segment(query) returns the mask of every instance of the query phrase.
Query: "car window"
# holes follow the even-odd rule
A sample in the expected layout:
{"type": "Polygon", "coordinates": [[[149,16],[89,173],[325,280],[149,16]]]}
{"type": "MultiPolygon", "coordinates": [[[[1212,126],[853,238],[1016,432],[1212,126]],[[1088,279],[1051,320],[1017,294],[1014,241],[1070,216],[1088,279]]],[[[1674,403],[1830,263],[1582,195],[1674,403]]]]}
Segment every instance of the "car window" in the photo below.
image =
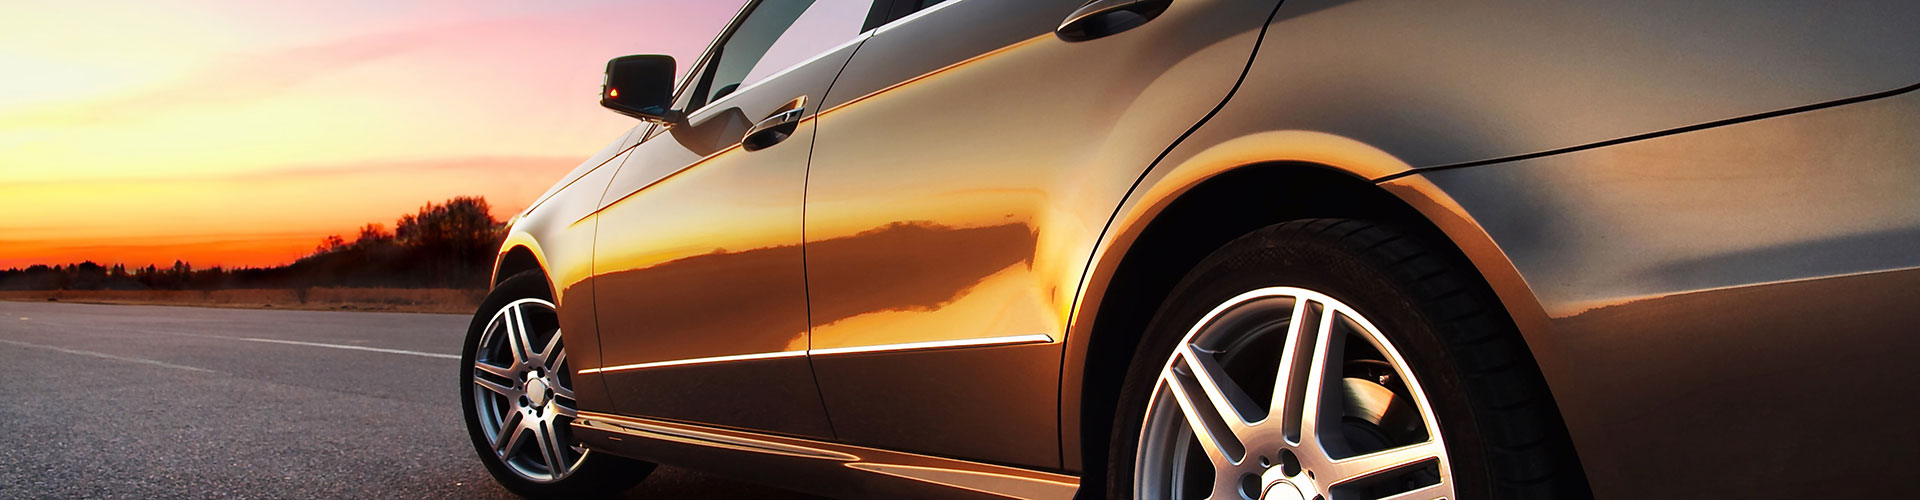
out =
{"type": "Polygon", "coordinates": [[[700,105],[717,100],[858,36],[872,4],[872,0],[766,0],[755,7],[726,41],[718,46],[707,72],[707,78],[696,90],[695,98],[700,105]]]}

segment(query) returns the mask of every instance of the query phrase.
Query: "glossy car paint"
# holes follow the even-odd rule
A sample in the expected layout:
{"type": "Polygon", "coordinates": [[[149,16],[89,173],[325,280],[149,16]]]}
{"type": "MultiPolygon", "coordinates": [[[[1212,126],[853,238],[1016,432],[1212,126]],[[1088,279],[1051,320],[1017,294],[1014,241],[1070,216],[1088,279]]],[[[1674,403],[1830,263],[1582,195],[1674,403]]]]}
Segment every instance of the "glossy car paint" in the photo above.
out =
{"type": "MultiPolygon", "coordinates": [[[[1913,93],[1768,117],[1783,110],[1901,89],[1920,81],[1920,4],[1894,1],[1805,4],[1784,2],[1440,3],[1388,0],[1286,2],[1277,11],[1245,3],[1178,0],[1160,18],[1111,37],[1068,44],[1045,31],[1079,3],[950,0],[824,58],[845,63],[835,76],[796,77],[793,89],[736,96],[740,125],[767,114],[819,81],[831,86],[799,131],[817,133],[811,153],[794,141],[750,153],[732,147],[716,110],[699,110],[685,132],[666,127],[622,158],[632,132],[517,220],[502,257],[526,251],[552,279],[568,339],[598,334],[600,368],[800,350],[801,355],[582,374],[583,409],[680,428],[668,434],[606,426],[588,444],[625,454],[811,488],[900,476],[720,440],[683,438],[732,426],[728,433],[942,457],[915,466],[952,472],[988,462],[1073,473],[1084,470],[1082,425],[1083,389],[1083,367],[1107,287],[1149,223],[1194,186],[1241,168],[1316,168],[1377,182],[1450,237],[1500,295],[1552,385],[1596,492],[1602,499],[1737,493],[1763,497],[1885,492],[1918,435],[1885,426],[1851,425],[1861,415],[1904,415],[1912,325],[1920,190],[1913,93]],[[1050,342],[804,355],[806,349],[880,347],[923,340],[977,339],[1044,333],[1050,342]],[[745,460],[818,474],[752,474],[730,469],[745,460]],[[807,157],[812,165],[758,160],[761,154],[807,157]],[[728,301],[771,301],[767,307],[728,307],[728,301]],[[645,277],[671,261],[685,270],[645,277]],[[639,303],[667,294],[680,306],[639,303]],[[662,315],[676,328],[642,327],[662,315]]],[[[932,494],[964,495],[950,486],[910,479],[932,494]]]]}
{"type": "Polygon", "coordinates": [[[1866,478],[1896,478],[1920,455],[1907,446],[1920,442],[1920,431],[1904,425],[1876,426],[1861,416],[1910,413],[1914,403],[1904,395],[1920,378],[1907,359],[1920,348],[1915,328],[1920,294],[1920,113],[1920,91],[1898,96],[1528,161],[1436,172],[1389,182],[1394,191],[1447,193],[1497,244],[1540,306],[1531,348],[1555,353],[1560,362],[1544,367],[1597,493],[1604,497],[1774,497],[1800,488],[1753,482],[1755,475],[1795,475],[1836,497],[1901,496],[1905,485],[1866,478]]]}
{"type": "MultiPolygon", "coordinates": [[[[581,367],[599,366],[598,329],[591,286],[584,286],[592,272],[593,224],[575,224],[598,209],[600,195],[631,149],[639,140],[639,126],[588,160],[549,191],[548,195],[513,220],[512,227],[497,258],[492,282],[496,284],[518,272],[533,270],[542,272],[549,280],[562,331],[567,332],[569,356],[581,367]]],[[[612,408],[598,376],[577,375],[572,378],[578,402],[585,408],[612,408]]]]}
{"type": "Polygon", "coordinates": [[[592,279],[600,328],[600,374],[617,411],[807,436],[833,437],[804,353],[809,348],[807,294],[801,248],[802,206],[814,120],[805,119],[787,140],[758,151],[747,151],[738,145],[751,125],[798,102],[804,106],[819,101],[860,40],[856,39],[802,65],[724,97],[690,113],[685,124],[664,128],[636,147],[608,186],[599,211],[579,223],[597,223],[592,279]]]}
{"type": "MultiPolygon", "coordinates": [[[[1223,99],[1244,67],[1274,2],[1183,0],[1136,30],[1085,42],[1065,42],[1051,32],[1081,1],[968,0],[946,3],[881,29],[860,50],[835,82],[827,102],[837,104],[821,118],[807,187],[807,267],[814,349],[1040,334],[1062,341],[1089,250],[1131,181],[1164,149],[1223,99]]],[[[865,355],[814,357],[813,366],[839,438],[852,443],[1050,469],[1059,469],[1058,392],[1060,342],[1017,347],[949,350],[905,350],[865,355]]]]}
{"type": "MultiPolygon", "coordinates": [[[[1082,369],[1102,299],[1128,249],[1160,212],[1194,187],[1221,174],[1252,166],[1334,170],[1361,180],[1380,180],[1417,169],[1471,165],[1589,146],[1903,88],[1920,81],[1920,32],[1904,28],[1920,16],[1920,3],[1890,1],[1816,5],[1787,2],[1622,2],[1588,5],[1492,2],[1469,8],[1440,3],[1368,0],[1351,2],[1288,1],[1278,10],[1242,85],[1224,107],[1144,174],[1103,235],[1071,323],[1062,386],[1062,434],[1066,468],[1080,468],[1082,369]]],[[[1533,344],[1546,325],[1519,312],[1537,308],[1524,289],[1503,285],[1522,282],[1494,242],[1469,230],[1447,231],[1454,244],[1474,257],[1533,344]]],[[[1534,349],[1544,370],[1559,362],[1556,351],[1534,349]]],[[[1433,223],[1447,229],[1449,222],[1428,213],[1433,223]]],[[[1473,226],[1472,214],[1460,214],[1463,225],[1473,226]]]]}

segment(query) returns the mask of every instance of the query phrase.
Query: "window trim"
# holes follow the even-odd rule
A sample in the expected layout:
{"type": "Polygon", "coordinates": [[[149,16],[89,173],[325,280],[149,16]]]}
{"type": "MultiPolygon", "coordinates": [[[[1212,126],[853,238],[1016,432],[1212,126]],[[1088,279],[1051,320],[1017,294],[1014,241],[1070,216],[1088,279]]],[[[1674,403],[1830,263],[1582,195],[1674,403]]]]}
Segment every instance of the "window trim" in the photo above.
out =
{"type": "MultiPolygon", "coordinates": [[[[962,2],[966,0],[944,0],[931,6],[924,8],[919,8],[903,14],[896,18],[872,30],[876,35],[906,24],[946,7],[962,2]]],[[[909,2],[913,0],[885,0],[886,1],[909,2]]]]}
{"type": "MultiPolygon", "coordinates": [[[[734,96],[744,94],[763,83],[774,80],[797,68],[810,64],[849,45],[860,43],[880,33],[915,20],[929,13],[965,0],[946,0],[926,8],[916,8],[917,0],[874,0],[862,31],[849,40],[781,70],[749,85],[744,86],[720,98],[695,106],[689,101],[688,109],[683,111],[689,122],[696,120],[696,115],[701,115],[734,96]]],[[[717,55],[725,41],[737,31],[747,15],[767,0],[751,0],[738,10],[723,30],[713,38],[677,87],[673,100],[677,102],[689,92],[711,84],[712,67],[708,63],[717,55]]],[[[642,143],[672,126],[656,124],[643,135],[642,143]]]]}
{"type": "MultiPolygon", "coordinates": [[[[725,42],[738,31],[748,15],[768,0],[753,0],[744,5],[718,36],[711,41],[701,57],[697,59],[696,66],[689,70],[687,81],[682,83],[673,100],[678,101],[689,91],[705,91],[711,83],[713,68],[709,63],[718,56],[725,42]]],[[[804,66],[870,37],[876,30],[863,24],[863,31],[844,42],[791,65],[750,84],[742,86],[724,96],[695,106],[690,99],[685,113],[690,119],[695,115],[726,101],[733,96],[743,94],[764,82],[773,80],[799,67],[804,66]]],[[[875,14],[882,5],[891,7],[897,0],[872,0],[866,23],[871,24],[875,18],[875,14]]]]}
{"type": "MultiPolygon", "coordinates": [[[[750,0],[737,11],[727,24],[709,43],[694,60],[684,77],[676,85],[676,90],[670,102],[676,102],[687,93],[694,83],[705,79],[704,74],[708,72],[706,64],[723,40],[729,37],[743,21],[746,14],[765,0],[750,0]]],[[[643,134],[640,143],[644,143],[672,126],[671,124],[650,123],[648,130],[643,134]]],[[[683,110],[687,120],[691,120],[692,114],[706,108],[709,103],[705,103],[696,108],[689,104],[689,109],[683,110]]]]}
{"type": "Polygon", "coordinates": [[[905,0],[875,0],[866,20],[863,25],[863,32],[871,31],[885,24],[901,17],[896,11],[901,6],[908,5],[905,0]]]}
{"type": "MultiPolygon", "coordinates": [[[[831,54],[836,53],[854,44],[860,43],[872,36],[873,31],[864,31],[853,38],[801,61],[793,64],[750,84],[738,88],[724,96],[707,103],[694,112],[688,114],[690,120],[693,115],[713,109],[719,109],[715,105],[725,102],[737,95],[742,95],[764,83],[774,81],[790,72],[819,60],[831,54]]],[[[710,85],[710,81],[702,85],[710,85]]]]}

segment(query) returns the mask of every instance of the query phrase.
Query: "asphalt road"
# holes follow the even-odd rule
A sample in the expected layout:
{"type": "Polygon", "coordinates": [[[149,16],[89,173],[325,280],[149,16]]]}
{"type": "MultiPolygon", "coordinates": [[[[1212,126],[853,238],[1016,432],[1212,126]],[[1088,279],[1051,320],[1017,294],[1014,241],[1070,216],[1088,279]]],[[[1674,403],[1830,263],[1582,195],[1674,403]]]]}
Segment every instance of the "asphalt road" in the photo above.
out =
{"type": "MultiPolygon", "coordinates": [[[[467,440],[457,400],[457,354],[468,318],[462,315],[252,310],[182,307],[0,302],[0,498],[513,498],[487,476],[467,440]]],[[[637,499],[797,499],[810,497],[672,468],[662,468],[625,497],[637,499]]]]}

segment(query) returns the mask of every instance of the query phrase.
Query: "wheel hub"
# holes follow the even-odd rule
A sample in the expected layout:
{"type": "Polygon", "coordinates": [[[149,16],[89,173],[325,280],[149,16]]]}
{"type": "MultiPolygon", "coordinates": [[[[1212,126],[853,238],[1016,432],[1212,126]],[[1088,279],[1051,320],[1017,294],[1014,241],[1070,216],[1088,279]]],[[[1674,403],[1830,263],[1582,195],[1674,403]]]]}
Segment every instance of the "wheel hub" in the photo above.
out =
{"type": "MultiPolygon", "coordinates": [[[[1308,500],[1313,498],[1320,489],[1314,482],[1314,473],[1290,462],[1297,459],[1290,456],[1290,452],[1283,452],[1282,458],[1266,466],[1260,477],[1261,483],[1265,485],[1258,496],[1258,500],[1308,500]]],[[[1261,464],[1268,464],[1263,456],[1261,464]]]]}
{"type": "MultiPolygon", "coordinates": [[[[1260,496],[1260,500],[1306,500],[1305,494],[1297,487],[1288,481],[1283,479],[1268,483],[1260,496]]],[[[1269,472],[1278,471],[1277,466],[1269,472]]]]}
{"type": "Polygon", "coordinates": [[[531,379],[526,384],[527,398],[532,408],[544,407],[551,394],[548,388],[548,383],[536,374],[530,374],[531,379]]]}

